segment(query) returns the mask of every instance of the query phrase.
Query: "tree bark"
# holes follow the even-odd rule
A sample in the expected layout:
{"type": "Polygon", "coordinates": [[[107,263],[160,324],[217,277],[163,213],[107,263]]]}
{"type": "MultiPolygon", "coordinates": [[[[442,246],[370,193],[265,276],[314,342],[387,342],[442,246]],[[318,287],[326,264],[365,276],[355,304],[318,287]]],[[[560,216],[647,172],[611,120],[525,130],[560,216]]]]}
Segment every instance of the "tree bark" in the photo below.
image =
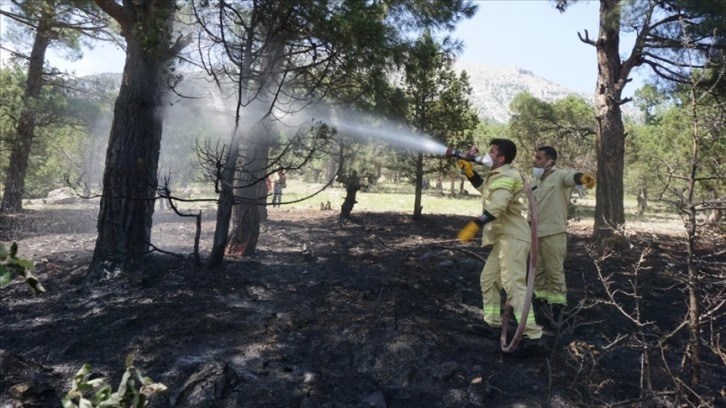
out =
{"type": "MultiPolygon", "coordinates": [[[[258,15],[259,11],[256,7],[252,9],[250,25],[246,28],[247,38],[238,56],[239,74],[236,79],[238,95],[235,117],[235,125],[230,144],[230,149],[220,176],[220,184],[221,188],[218,200],[217,214],[213,245],[207,266],[214,268],[222,264],[229,240],[231,220],[235,202],[234,178],[240,153],[240,145],[241,141],[240,128],[241,112],[244,102],[241,96],[251,91],[250,84],[252,80],[252,71],[254,36],[258,29],[258,15]]],[[[238,51],[229,50],[225,52],[234,54],[238,51]]],[[[259,214],[256,218],[259,225],[259,214]]]]}
{"type": "Polygon", "coordinates": [[[700,123],[697,104],[697,97],[694,91],[694,85],[690,87],[691,105],[693,126],[692,135],[692,146],[687,183],[687,188],[685,204],[687,209],[688,224],[687,231],[687,255],[688,275],[687,279],[688,297],[688,318],[689,338],[686,356],[690,365],[689,385],[695,387],[699,386],[701,375],[701,333],[700,326],[701,308],[699,302],[701,298],[701,279],[696,250],[696,243],[698,235],[698,212],[696,204],[696,186],[698,174],[699,152],[699,133],[700,123]]]}
{"type": "Polygon", "coordinates": [[[413,220],[420,220],[422,217],[422,208],[421,204],[422,198],[423,167],[423,153],[418,153],[416,159],[415,184],[415,200],[414,205],[413,220]]]}
{"type": "Polygon", "coordinates": [[[599,73],[595,93],[595,104],[597,123],[596,141],[597,153],[597,172],[598,186],[596,190],[596,202],[593,238],[598,241],[608,238],[618,228],[624,223],[623,183],[624,163],[624,149],[625,143],[624,128],[620,106],[622,92],[628,72],[623,72],[619,52],[620,16],[620,0],[600,0],[600,26],[599,37],[595,43],[599,73]]]}
{"type": "Polygon", "coordinates": [[[261,217],[260,208],[266,209],[266,194],[260,194],[261,190],[266,192],[265,176],[267,172],[268,150],[269,148],[266,141],[271,136],[269,131],[261,126],[257,126],[257,140],[264,140],[247,150],[244,169],[238,173],[241,181],[240,195],[241,203],[235,206],[233,212],[233,228],[226,254],[233,256],[252,256],[256,251],[256,246],[259,238],[261,217]]]}
{"type": "MultiPolygon", "coordinates": [[[[268,160],[273,124],[266,125],[261,121],[252,128],[249,146],[246,151],[243,166],[238,177],[241,181],[240,195],[242,200],[234,209],[233,228],[227,254],[234,256],[250,256],[255,253],[260,231],[260,222],[267,219],[266,200],[267,188],[265,178],[269,170],[268,160]]],[[[275,73],[281,70],[283,47],[276,45],[271,47],[271,51],[264,58],[270,72],[275,73]]],[[[257,98],[262,106],[274,107],[273,96],[261,91],[257,98]]],[[[278,74],[273,74],[274,80],[267,79],[267,86],[279,82],[278,74]]],[[[246,87],[244,91],[250,91],[246,87]]]]}
{"type": "Polygon", "coordinates": [[[87,276],[88,282],[101,278],[104,270],[129,270],[149,250],[157,184],[157,175],[162,133],[164,87],[163,80],[171,58],[170,49],[171,22],[175,12],[174,2],[167,0],[141,3],[127,2],[122,6],[114,2],[96,0],[97,4],[118,21],[127,42],[126,58],[121,88],[114,109],[114,117],[110,134],[103,177],[103,187],[97,226],[98,234],[91,267],[87,276]],[[144,38],[136,37],[143,32],[144,38]]]}
{"type": "Polygon", "coordinates": [[[229,229],[235,200],[234,191],[234,177],[237,161],[239,154],[239,138],[238,131],[239,127],[237,123],[232,135],[228,157],[226,158],[223,169],[221,171],[219,183],[220,187],[217,209],[216,223],[213,243],[208,264],[209,267],[213,268],[222,264],[229,237],[229,229]]]}
{"type": "Polygon", "coordinates": [[[239,256],[243,257],[252,255],[255,253],[260,231],[260,214],[258,208],[255,204],[239,204],[234,207],[233,214],[233,220],[234,228],[231,234],[227,254],[231,256],[239,256]]]}
{"type": "Polygon", "coordinates": [[[339,217],[339,221],[342,222],[350,218],[354,206],[357,202],[356,197],[358,192],[361,188],[360,179],[356,171],[352,171],[350,175],[341,175],[335,180],[345,185],[346,191],[346,195],[343,203],[341,206],[341,211],[339,217]]]}
{"type": "Polygon", "coordinates": [[[39,20],[28,68],[26,84],[24,95],[24,107],[16,127],[17,137],[12,149],[10,157],[10,164],[6,178],[4,191],[0,207],[0,211],[9,213],[21,211],[24,192],[24,184],[29,162],[29,157],[36,126],[35,116],[37,107],[36,102],[41,92],[43,81],[42,77],[46,51],[52,40],[52,21],[53,17],[45,12],[49,8],[43,8],[44,12],[39,20]]]}

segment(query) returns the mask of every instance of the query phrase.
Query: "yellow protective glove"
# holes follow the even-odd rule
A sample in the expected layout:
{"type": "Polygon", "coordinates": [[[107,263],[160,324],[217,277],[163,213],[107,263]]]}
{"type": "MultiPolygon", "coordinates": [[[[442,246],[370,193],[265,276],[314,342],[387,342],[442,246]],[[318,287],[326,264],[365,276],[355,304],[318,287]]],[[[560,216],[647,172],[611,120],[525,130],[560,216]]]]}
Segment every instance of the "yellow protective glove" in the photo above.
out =
{"type": "Polygon", "coordinates": [[[468,223],[458,232],[457,237],[460,241],[464,242],[468,242],[472,241],[479,231],[481,230],[483,223],[481,219],[476,218],[472,220],[468,223]]]}
{"type": "Polygon", "coordinates": [[[583,173],[580,177],[579,183],[590,189],[594,188],[596,184],[596,180],[594,176],[588,173],[583,173]]]}
{"type": "Polygon", "coordinates": [[[461,169],[463,174],[464,174],[469,178],[473,177],[474,175],[473,167],[471,162],[467,160],[458,160],[457,162],[457,166],[461,169]]]}

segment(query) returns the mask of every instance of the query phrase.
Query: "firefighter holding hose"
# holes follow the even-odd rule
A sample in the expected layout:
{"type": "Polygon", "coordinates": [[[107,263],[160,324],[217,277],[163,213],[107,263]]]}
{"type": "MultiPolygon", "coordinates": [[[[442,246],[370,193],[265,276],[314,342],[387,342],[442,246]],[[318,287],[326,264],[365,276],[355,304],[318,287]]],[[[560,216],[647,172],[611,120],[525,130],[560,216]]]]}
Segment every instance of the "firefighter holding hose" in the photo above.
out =
{"type": "Polygon", "coordinates": [[[537,225],[538,244],[537,265],[534,286],[534,305],[538,315],[542,312],[541,321],[554,329],[560,328],[562,318],[562,312],[567,303],[567,290],[564,269],[564,261],[567,249],[567,217],[569,200],[573,187],[582,186],[591,189],[595,187],[596,180],[591,174],[569,169],[556,168],[557,150],[550,146],[541,146],[536,149],[533,165],[533,177],[532,188],[537,206],[537,225]]]}
{"type": "MultiPolygon", "coordinates": [[[[530,228],[526,219],[522,214],[523,210],[524,181],[519,171],[513,168],[511,164],[516,156],[517,150],[515,143],[509,139],[491,139],[489,152],[484,156],[460,160],[457,163],[473,186],[483,193],[483,213],[469,222],[466,226],[459,231],[458,238],[466,242],[473,240],[479,231],[483,229],[482,246],[493,245],[480,276],[480,280],[483,302],[483,324],[468,325],[466,330],[472,333],[489,337],[496,336],[502,327],[500,290],[504,289],[517,317],[522,316],[526,295],[527,258],[530,250],[531,240],[530,228]],[[484,180],[473,168],[472,161],[489,167],[489,171],[484,180]]],[[[531,309],[527,315],[523,333],[524,342],[511,353],[517,356],[528,356],[542,351],[541,338],[543,333],[541,327],[536,324],[533,311],[531,309]]],[[[460,157],[461,152],[456,152],[455,157],[460,157]]]]}

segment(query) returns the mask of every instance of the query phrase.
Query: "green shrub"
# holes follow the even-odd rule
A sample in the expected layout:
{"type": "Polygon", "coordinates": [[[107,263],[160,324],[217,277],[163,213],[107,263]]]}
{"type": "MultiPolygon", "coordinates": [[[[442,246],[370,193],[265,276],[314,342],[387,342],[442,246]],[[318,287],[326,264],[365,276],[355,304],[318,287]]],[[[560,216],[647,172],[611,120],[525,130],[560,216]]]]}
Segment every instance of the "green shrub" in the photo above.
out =
{"type": "Polygon", "coordinates": [[[165,391],[167,387],[160,383],[155,383],[148,377],[144,377],[138,369],[133,364],[133,356],[129,355],[126,360],[126,370],[116,392],[112,392],[111,386],[107,384],[103,378],[90,379],[91,369],[90,364],[84,364],[74,377],[71,389],[62,400],[63,408],[141,408],[145,406],[152,395],[165,391]],[[85,396],[93,392],[89,397],[85,396]]]}
{"type": "Polygon", "coordinates": [[[12,281],[15,275],[22,276],[35,294],[45,292],[43,286],[33,274],[35,271],[34,261],[17,257],[17,243],[13,242],[10,247],[9,252],[3,243],[0,243],[0,287],[4,287],[12,281]]]}

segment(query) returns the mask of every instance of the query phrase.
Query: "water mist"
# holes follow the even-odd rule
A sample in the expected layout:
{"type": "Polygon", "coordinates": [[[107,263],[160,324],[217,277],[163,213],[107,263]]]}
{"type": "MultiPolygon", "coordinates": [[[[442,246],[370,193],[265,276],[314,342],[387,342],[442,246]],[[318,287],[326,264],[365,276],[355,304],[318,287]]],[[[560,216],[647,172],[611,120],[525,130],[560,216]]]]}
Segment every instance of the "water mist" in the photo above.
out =
{"type": "Polygon", "coordinates": [[[372,137],[386,142],[395,149],[406,149],[418,152],[441,156],[445,155],[448,147],[424,134],[415,132],[405,128],[402,124],[370,117],[364,117],[363,115],[326,107],[320,107],[314,109],[298,112],[281,120],[290,126],[300,126],[311,120],[318,120],[326,123],[330,126],[336,128],[342,134],[362,140],[372,137]]]}

